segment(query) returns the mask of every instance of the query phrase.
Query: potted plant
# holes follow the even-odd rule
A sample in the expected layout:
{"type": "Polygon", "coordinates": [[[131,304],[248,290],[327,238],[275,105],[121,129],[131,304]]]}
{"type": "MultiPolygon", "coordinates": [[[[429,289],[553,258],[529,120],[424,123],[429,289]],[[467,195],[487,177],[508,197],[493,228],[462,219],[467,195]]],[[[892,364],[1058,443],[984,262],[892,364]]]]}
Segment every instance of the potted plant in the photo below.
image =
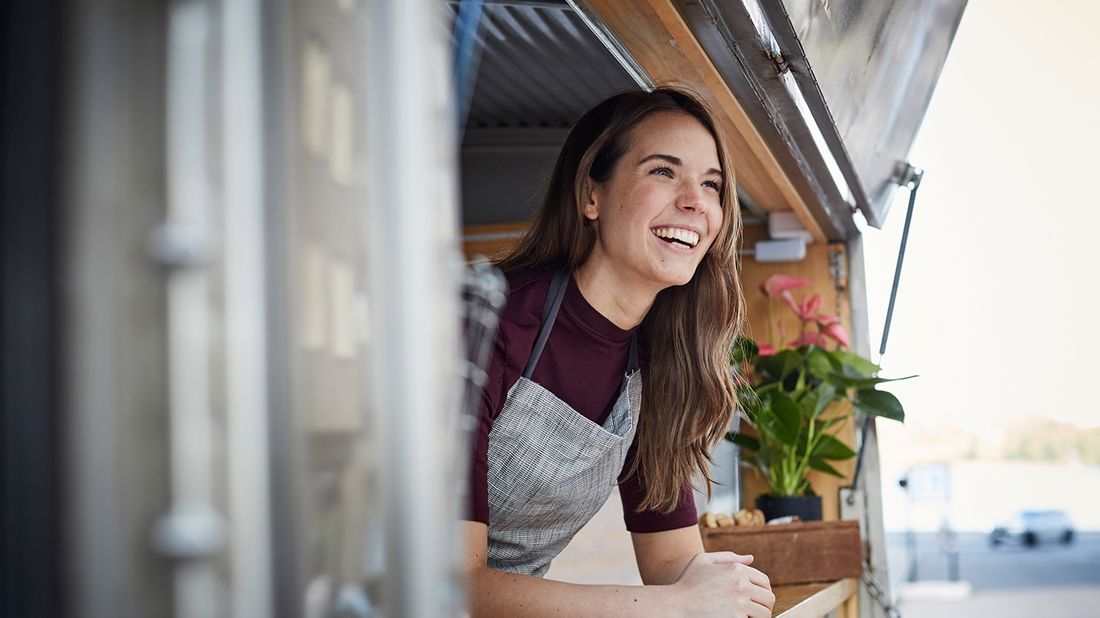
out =
{"type": "Polygon", "coordinates": [[[741,447],[742,462],[762,473],[772,491],[756,500],[768,520],[787,515],[797,515],[803,520],[821,519],[821,498],[814,494],[806,475],[812,470],[843,477],[830,463],[854,458],[855,452],[834,436],[855,410],[864,415],[904,421],[903,406],[893,394],[875,389],[878,384],[898,380],[879,377],[880,366],[847,350],[850,341],[837,316],[820,313],[821,295],[795,299],[791,290],[810,285],[808,280],[777,274],[762,281],[760,288],[768,299],[769,334],[774,338],[773,325],[783,338],[782,324],[772,321],[772,306],[778,297],[800,320],[800,334],[782,347],[739,337],[730,359],[740,378],[739,409],[756,433],[729,432],[726,438],[741,447]],[[839,406],[840,413],[824,414],[834,406],[839,406]]]}

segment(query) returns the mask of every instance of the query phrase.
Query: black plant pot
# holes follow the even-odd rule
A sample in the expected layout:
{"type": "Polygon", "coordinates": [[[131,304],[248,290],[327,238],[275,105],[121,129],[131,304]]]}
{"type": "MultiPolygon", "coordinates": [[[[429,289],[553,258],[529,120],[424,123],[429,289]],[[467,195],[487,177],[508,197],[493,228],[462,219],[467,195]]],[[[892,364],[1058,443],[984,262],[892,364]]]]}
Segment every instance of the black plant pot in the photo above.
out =
{"type": "Polygon", "coordinates": [[[761,495],[756,500],[756,506],[764,513],[765,519],[769,521],[776,518],[792,515],[796,515],[803,521],[817,521],[822,519],[822,502],[820,496],[813,495],[807,496],[783,496],[761,495]]]}

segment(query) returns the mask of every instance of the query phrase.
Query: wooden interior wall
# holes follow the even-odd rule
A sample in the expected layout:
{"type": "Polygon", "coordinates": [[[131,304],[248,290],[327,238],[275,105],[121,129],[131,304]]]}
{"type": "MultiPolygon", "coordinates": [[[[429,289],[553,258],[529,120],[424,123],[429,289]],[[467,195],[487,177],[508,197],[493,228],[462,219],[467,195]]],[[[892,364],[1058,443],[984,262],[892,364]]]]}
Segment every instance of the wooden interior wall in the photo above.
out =
{"type": "Polygon", "coordinates": [[[493,260],[503,256],[518,240],[519,235],[525,232],[530,225],[526,222],[519,223],[467,226],[463,230],[463,250],[466,258],[469,262],[481,256],[493,260]]]}
{"type": "MultiPolygon", "coordinates": [[[[783,340],[771,340],[768,325],[768,301],[759,289],[760,281],[774,274],[784,274],[810,280],[814,285],[794,291],[796,299],[804,294],[808,297],[816,292],[822,295],[822,313],[838,313],[845,329],[850,332],[851,324],[849,297],[847,286],[847,258],[844,245],[840,243],[829,244],[815,243],[808,246],[805,260],[795,263],[761,264],[749,257],[742,259],[741,271],[747,314],[746,335],[758,340],[771,342],[778,349],[798,337],[800,322],[781,301],[773,301],[772,311],[773,319],[781,323],[786,334],[783,340]],[[835,281],[830,269],[830,254],[835,252],[842,267],[840,280],[835,281]]],[[[846,477],[842,479],[814,471],[810,476],[811,485],[823,501],[823,516],[825,520],[839,519],[838,489],[850,484],[854,469],[854,460],[834,463],[834,467],[846,477]]],[[[767,484],[756,471],[742,469],[742,505],[752,505],[757,496],[768,491],[767,484]]],[[[761,226],[746,226],[744,232],[744,247],[750,247],[758,240],[767,239],[767,230],[761,226]]],[[[854,449],[855,435],[853,424],[849,422],[842,424],[835,437],[854,449]]],[[[842,414],[850,411],[839,407],[825,414],[842,414]]]]}

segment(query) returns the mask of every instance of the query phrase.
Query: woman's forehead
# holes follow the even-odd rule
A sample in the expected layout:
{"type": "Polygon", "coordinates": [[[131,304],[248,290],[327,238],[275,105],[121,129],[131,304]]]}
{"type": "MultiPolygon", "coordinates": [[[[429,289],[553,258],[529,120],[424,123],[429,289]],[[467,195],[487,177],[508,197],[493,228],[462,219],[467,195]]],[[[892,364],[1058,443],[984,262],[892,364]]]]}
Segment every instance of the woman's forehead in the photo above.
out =
{"type": "Polygon", "coordinates": [[[662,111],[651,114],[640,121],[632,129],[629,136],[628,156],[632,157],[636,163],[649,156],[656,154],[667,155],[681,160],[685,166],[721,169],[715,141],[710,132],[699,119],[686,112],[676,111],[662,111]]]}

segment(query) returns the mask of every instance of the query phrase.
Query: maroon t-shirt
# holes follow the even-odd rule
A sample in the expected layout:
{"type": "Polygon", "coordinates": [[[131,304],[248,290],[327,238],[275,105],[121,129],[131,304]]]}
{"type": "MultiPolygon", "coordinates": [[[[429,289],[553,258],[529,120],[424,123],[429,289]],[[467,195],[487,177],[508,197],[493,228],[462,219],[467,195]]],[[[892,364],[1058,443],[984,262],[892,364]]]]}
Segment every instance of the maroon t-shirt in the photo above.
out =
{"type": "MultiPolygon", "coordinates": [[[[531,378],[590,420],[602,426],[618,398],[627,366],[633,330],[621,330],[589,304],[571,278],[553,328],[531,378]]],[[[536,269],[507,276],[509,291],[491,356],[470,472],[470,492],[469,519],[488,524],[487,457],[489,434],[494,420],[503,408],[509,390],[521,376],[533,349],[553,273],[552,269],[536,269]]],[[[669,514],[636,510],[644,495],[644,488],[635,474],[620,483],[626,528],[632,532],[656,532],[696,525],[697,517],[690,480],[685,479],[678,506],[669,514]]],[[[632,444],[623,471],[629,470],[635,451],[632,444]]]]}

